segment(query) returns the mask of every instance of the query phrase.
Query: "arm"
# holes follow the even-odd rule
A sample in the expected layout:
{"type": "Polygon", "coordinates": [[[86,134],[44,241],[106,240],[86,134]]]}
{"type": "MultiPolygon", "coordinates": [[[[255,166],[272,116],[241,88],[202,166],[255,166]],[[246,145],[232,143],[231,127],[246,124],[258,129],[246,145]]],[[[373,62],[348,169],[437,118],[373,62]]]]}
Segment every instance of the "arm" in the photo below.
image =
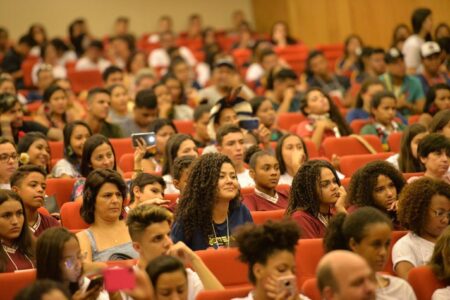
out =
{"type": "Polygon", "coordinates": [[[316,145],[317,149],[320,149],[321,144],[323,140],[325,130],[327,129],[327,126],[325,122],[321,121],[317,121],[316,124],[316,126],[311,137],[311,139],[314,143],[316,145]]]}
{"type": "Polygon", "coordinates": [[[415,266],[411,263],[407,261],[401,261],[395,265],[394,268],[395,273],[401,278],[402,278],[406,280],[408,279],[408,275],[411,269],[415,266]]]}
{"type": "Polygon", "coordinates": [[[86,230],[84,230],[76,234],[77,237],[79,241],[82,255],[86,255],[85,259],[84,260],[85,263],[92,263],[92,255],[91,244],[88,237],[87,238],[87,234],[86,230]]]}
{"type": "Polygon", "coordinates": [[[290,106],[295,94],[295,89],[293,88],[289,88],[285,90],[283,96],[283,100],[280,105],[277,111],[277,114],[286,112],[290,112],[289,111],[290,106]]]}

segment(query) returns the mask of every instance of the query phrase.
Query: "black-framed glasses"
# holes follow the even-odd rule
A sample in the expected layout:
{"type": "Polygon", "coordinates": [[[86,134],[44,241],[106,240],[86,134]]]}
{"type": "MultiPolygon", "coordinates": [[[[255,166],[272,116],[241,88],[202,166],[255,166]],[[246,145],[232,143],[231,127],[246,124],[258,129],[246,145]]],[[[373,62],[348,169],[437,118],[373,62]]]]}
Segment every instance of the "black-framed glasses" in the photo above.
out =
{"type": "Polygon", "coordinates": [[[18,160],[18,154],[16,153],[9,153],[11,154],[3,153],[5,154],[0,154],[0,161],[1,163],[5,163],[9,161],[9,159],[13,159],[11,160],[16,161],[18,160]]]}
{"type": "Polygon", "coordinates": [[[449,221],[450,219],[450,211],[446,211],[441,209],[435,210],[431,208],[430,208],[434,215],[436,217],[440,219],[447,218],[449,221]]]}

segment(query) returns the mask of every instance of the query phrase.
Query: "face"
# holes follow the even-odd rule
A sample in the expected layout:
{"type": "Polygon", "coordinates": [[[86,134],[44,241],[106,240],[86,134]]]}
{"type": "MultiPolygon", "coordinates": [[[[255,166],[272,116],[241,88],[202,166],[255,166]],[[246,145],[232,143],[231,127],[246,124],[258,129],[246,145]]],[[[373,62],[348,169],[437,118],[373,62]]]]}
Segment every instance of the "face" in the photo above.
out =
{"type": "Polygon", "coordinates": [[[422,63],[426,71],[432,74],[436,74],[439,70],[439,68],[441,64],[440,54],[438,53],[437,53],[422,59],[422,63]]]}
{"type": "Polygon", "coordinates": [[[111,100],[109,95],[105,93],[99,93],[95,95],[94,95],[89,104],[88,108],[90,113],[96,118],[100,120],[104,120],[108,117],[111,100]]]}
{"type": "Polygon", "coordinates": [[[99,190],[95,200],[95,220],[101,219],[110,221],[114,221],[118,220],[121,214],[123,206],[123,197],[121,193],[116,185],[108,182],[105,182],[99,190]]]}
{"type": "Polygon", "coordinates": [[[450,122],[448,122],[439,133],[440,133],[445,136],[445,137],[450,138],[450,122]]]}
{"type": "Polygon", "coordinates": [[[112,108],[116,111],[122,112],[126,112],[127,110],[127,106],[129,97],[125,88],[121,86],[118,86],[112,90],[111,97],[111,108],[112,108]]]}
{"type": "Polygon", "coordinates": [[[170,137],[176,133],[172,126],[168,125],[164,125],[166,126],[161,127],[159,131],[156,134],[156,146],[157,150],[159,153],[163,153],[167,143],[167,141],[170,137]]]}
{"type": "Polygon", "coordinates": [[[412,140],[410,145],[411,149],[411,154],[412,152],[413,157],[418,158],[417,149],[418,149],[418,145],[422,139],[428,135],[427,131],[416,135],[412,140]]]}
{"type": "Polygon", "coordinates": [[[187,278],[183,271],[179,270],[173,272],[161,274],[157,280],[155,288],[155,295],[157,300],[170,300],[174,299],[179,300],[188,300],[188,287],[187,278]]]}
{"type": "Polygon", "coordinates": [[[425,234],[434,238],[438,238],[441,234],[446,228],[449,224],[450,210],[450,199],[442,195],[436,194],[431,199],[430,205],[427,214],[423,230],[423,234],[425,234]]]}
{"type": "Polygon", "coordinates": [[[274,92],[275,94],[280,96],[281,97],[283,96],[285,91],[290,88],[292,89],[295,88],[296,84],[296,80],[292,79],[285,79],[283,80],[275,80],[274,85],[274,92]]]}
{"type": "Polygon", "coordinates": [[[317,55],[317,56],[310,60],[310,65],[311,71],[315,74],[320,76],[322,75],[326,75],[328,72],[328,62],[324,56],[322,55],[317,55]]]}
{"type": "Polygon", "coordinates": [[[29,156],[29,162],[30,164],[39,166],[46,169],[50,161],[50,149],[48,144],[46,140],[43,139],[39,139],[32,143],[27,152],[29,156]]]}
{"type": "Polygon", "coordinates": [[[373,271],[378,272],[383,270],[388,258],[389,249],[392,231],[389,225],[385,223],[375,223],[366,226],[365,230],[365,234],[362,240],[358,243],[352,238],[350,241],[350,247],[352,251],[362,256],[366,260],[373,271]]]}
{"type": "Polygon", "coordinates": [[[175,39],[173,35],[171,33],[167,32],[161,35],[160,42],[162,48],[167,49],[168,49],[175,46],[175,39]]]}
{"type": "Polygon", "coordinates": [[[13,82],[8,80],[5,80],[0,86],[0,93],[8,93],[14,95],[16,94],[16,90],[13,82]]]}
{"type": "Polygon", "coordinates": [[[95,62],[96,62],[101,58],[102,54],[102,50],[96,47],[89,47],[86,51],[86,56],[91,60],[95,62]]]}
{"type": "Polygon", "coordinates": [[[194,124],[194,128],[197,135],[200,139],[207,141],[211,140],[210,139],[207,129],[207,127],[209,120],[210,115],[209,112],[205,112],[194,124]]]}
{"type": "Polygon", "coordinates": [[[356,55],[358,54],[357,51],[361,49],[361,44],[358,38],[353,37],[355,38],[351,38],[347,46],[347,51],[352,54],[356,55]]]}
{"type": "Polygon", "coordinates": [[[141,259],[145,262],[149,262],[155,258],[161,255],[167,255],[169,249],[173,244],[173,243],[170,237],[170,224],[166,221],[158,223],[154,223],[147,227],[143,233],[138,240],[133,242],[134,247],[140,255],[140,259],[141,259]]]}
{"type": "Polygon", "coordinates": [[[113,169],[115,160],[114,154],[112,149],[108,144],[104,143],[95,148],[91,155],[90,162],[93,170],[94,169],[113,169]]]}
{"type": "Polygon", "coordinates": [[[299,137],[294,135],[292,135],[285,139],[282,148],[281,153],[282,151],[282,158],[287,168],[288,167],[293,167],[292,161],[292,157],[297,156],[301,157],[302,161],[301,162],[302,165],[306,159],[306,155],[305,150],[301,141],[299,137]]]}
{"type": "Polygon", "coordinates": [[[49,87],[54,80],[54,76],[53,75],[52,70],[43,70],[38,73],[38,81],[37,85],[40,90],[44,90],[49,87]]]}
{"type": "Polygon", "coordinates": [[[166,85],[160,85],[155,88],[154,92],[157,98],[157,102],[159,106],[162,103],[168,103],[166,102],[172,103],[173,100],[172,95],[166,85]]]}
{"type": "Polygon", "coordinates": [[[370,107],[370,104],[373,98],[373,94],[374,95],[377,93],[385,90],[383,85],[379,84],[373,84],[375,85],[370,85],[365,93],[362,94],[362,98],[364,102],[364,104],[370,107]]]}
{"type": "Polygon", "coordinates": [[[90,137],[90,134],[88,130],[85,126],[81,125],[76,125],[78,126],[75,126],[71,136],[70,139],[70,145],[73,151],[76,155],[77,157],[81,158],[85,141],[90,137]]]}
{"type": "Polygon", "coordinates": [[[12,121],[11,122],[11,126],[14,128],[18,128],[22,127],[23,123],[23,111],[22,107],[20,103],[16,103],[11,109],[4,113],[4,115],[8,116],[12,121]]]}
{"type": "Polygon", "coordinates": [[[330,205],[336,203],[339,197],[339,186],[337,180],[332,171],[328,168],[322,168],[321,171],[320,181],[318,184],[319,195],[321,195],[321,204],[330,205]]]}
{"type": "Polygon", "coordinates": [[[148,127],[157,117],[157,110],[155,109],[151,109],[143,107],[144,108],[139,108],[135,106],[133,111],[134,113],[134,121],[141,127],[148,127]]]}
{"type": "Polygon", "coordinates": [[[137,84],[136,89],[136,93],[141,91],[145,89],[150,89],[154,86],[155,82],[155,78],[154,78],[150,76],[146,76],[146,77],[141,78],[137,84]]]}
{"type": "Polygon", "coordinates": [[[438,177],[442,177],[447,171],[449,167],[449,163],[450,159],[448,151],[445,150],[445,149],[441,149],[443,150],[433,152],[428,154],[428,156],[424,158],[420,157],[421,162],[425,165],[426,171],[436,175],[438,177]]]}
{"type": "Polygon", "coordinates": [[[24,223],[24,212],[21,205],[19,201],[13,200],[11,199],[4,202],[0,205],[0,239],[7,241],[13,241],[18,238],[22,230],[24,223]]]}
{"type": "Polygon", "coordinates": [[[32,172],[22,179],[18,186],[11,187],[22,199],[25,206],[36,210],[44,205],[44,199],[46,186],[45,177],[41,174],[36,172],[32,172]]]}
{"type": "Polygon", "coordinates": [[[188,139],[181,143],[177,153],[177,157],[186,156],[191,156],[198,157],[198,151],[197,147],[193,141],[194,140],[188,139]]]}
{"type": "Polygon", "coordinates": [[[274,109],[270,100],[265,100],[260,106],[256,114],[260,121],[265,127],[270,128],[272,127],[275,121],[276,113],[274,109]]]}
{"type": "Polygon", "coordinates": [[[273,35],[276,36],[286,36],[287,32],[286,31],[286,26],[282,23],[276,23],[278,24],[274,25],[273,31],[273,35]]]}
{"type": "Polygon", "coordinates": [[[133,191],[137,202],[158,198],[161,199],[163,198],[163,189],[160,183],[156,182],[153,183],[145,185],[143,189],[142,190],[138,187],[134,187],[133,191]]]}
{"type": "Polygon", "coordinates": [[[381,101],[378,107],[376,108],[372,108],[371,111],[374,116],[374,119],[378,122],[384,125],[388,125],[389,124],[394,120],[396,112],[396,100],[393,98],[384,97],[381,101]]]}
{"type": "Polygon", "coordinates": [[[244,152],[244,135],[240,132],[234,132],[228,134],[223,137],[222,144],[218,148],[221,153],[228,156],[232,160],[234,164],[239,166],[243,164],[244,152]]]}
{"type": "Polygon", "coordinates": [[[257,282],[265,282],[269,277],[276,278],[287,276],[291,276],[296,274],[296,269],[295,258],[294,254],[286,250],[281,250],[275,252],[269,256],[265,265],[258,263],[255,264],[252,270],[256,278],[257,282]]]}
{"type": "Polygon", "coordinates": [[[60,262],[60,268],[62,271],[62,280],[70,282],[77,282],[80,278],[82,271],[82,265],[83,259],[79,243],[76,238],[71,238],[64,244],[62,254],[62,259],[60,262]]]}
{"type": "Polygon", "coordinates": [[[58,58],[58,54],[56,49],[52,44],[48,44],[48,45],[46,48],[44,61],[50,64],[53,64],[58,58]]]}
{"type": "Polygon", "coordinates": [[[251,170],[250,173],[254,179],[257,186],[266,189],[275,189],[278,183],[280,176],[279,164],[275,157],[269,155],[265,155],[258,158],[256,163],[255,170],[251,170]]]}
{"type": "Polygon", "coordinates": [[[141,53],[135,55],[132,62],[131,63],[131,72],[135,74],[136,73],[143,68],[145,68],[147,65],[146,61],[145,54],[141,53]]]}
{"type": "Polygon", "coordinates": [[[172,97],[172,99],[180,99],[180,98],[182,94],[182,90],[183,88],[180,81],[174,79],[170,79],[166,81],[166,86],[167,86],[172,97]]]}
{"type": "Polygon", "coordinates": [[[232,165],[228,163],[224,163],[221,167],[219,178],[217,186],[218,190],[217,197],[219,200],[226,201],[230,201],[236,197],[238,192],[239,185],[235,169],[232,165]]]}
{"type": "Polygon", "coordinates": [[[227,66],[222,66],[214,69],[213,74],[213,78],[216,85],[220,88],[225,88],[230,86],[230,84],[233,74],[234,76],[234,71],[227,66]]]}
{"type": "Polygon", "coordinates": [[[105,83],[105,87],[109,87],[116,84],[124,84],[124,77],[122,72],[116,72],[111,74],[110,74],[105,83]]]}
{"type": "Polygon", "coordinates": [[[189,169],[184,169],[181,171],[181,175],[179,179],[179,180],[174,179],[174,184],[176,188],[180,191],[180,194],[182,194],[185,189],[187,183],[189,171],[189,169]]]}
{"type": "Polygon", "coordinates": [[[264,70],[268,71],[273,69],[277,65],[278,61],[278,58],[276,54],[272,54],[270,55],[266,55],[263,59],[261,63],[262,66],[264,70]]]}
{"type": "Polygon", "coordinates": [[[386,210],[390,208],[393,202],[397,200],[397,190],[393,181],[388,177],[384,175],[379,175],[376,184],[372,193],[372,196],[376,205],[381,209],[386,210]]]}
{"type": "Polygon", "coordinates": [[[12,144],[8,143],[3,143],[5,144],[0,144],[0,179],[2,183],[9,183],[11,177],[18,167],[18,155],[16,150],[12,144]]]}
{"type": "Polygon", "coordinates": [[[60,115],[64,114],[66,112],[68,104],[68,99],[66,94],[63,90],[59,90],[55,92],[54,92],[50,98],[49,103],[49,105],[51,112],[60,115]]]}
{"type": "Polygon", "coordinates": [[[320,91],[313,90],[308,94],[307,99],[307,105],[304,111],[308,114],[316,114],[320,115],[323,114],[328,113],[330,109],[330,105],[328,100],[324,94],[320,91]]]}
{"type": "Polygon", "coordinates": [[[436,90],[436,96],[434,100],[434,103],[436,107],[439,111],[443,110],[450,109],[450,89],[440,89],[436,90]]]}
{"type": "Polygon", "coordinates": [[[406,67],[403,59],[397,59],[397,60],[387,65],[387,69],[388,71],[392,76],[399,77],[403,78],[406,74],[406,67]]]}
{"type": "Polygon", "coordinates": [[[176,78],[183,82],[185,82],[189,81],[190,77],[190,72],[188,64],[184,63],[178,63],[174,68],[174,74],[176,78]]]}
{"type": "Polygon", "coordinates": [[[377,75],[382,75],[386,70],[386,64],[384,58],[384,54],[382,53],[375,53],[370,56],[369,62],[372,69],[376,74],[377,75]]]}
{"type": "Polygon", "coordinates": [[[228,124],[233,124],[237,125],[238,124],[238,120],[236,112],[231,108],[224,108],[220,113],[218,124],[220,126],[222,126],[228,124]]]}

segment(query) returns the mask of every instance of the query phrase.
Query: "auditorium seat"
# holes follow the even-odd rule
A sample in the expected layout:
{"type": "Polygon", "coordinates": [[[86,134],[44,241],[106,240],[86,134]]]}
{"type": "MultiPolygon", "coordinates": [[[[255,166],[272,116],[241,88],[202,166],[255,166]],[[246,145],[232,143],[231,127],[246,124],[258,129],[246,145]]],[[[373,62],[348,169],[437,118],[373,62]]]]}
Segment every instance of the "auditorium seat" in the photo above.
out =
{"type": "Polygon", "coordinates": [[[261,211],[252,211],[250,212],[254,223],[257,224],[264,224],[266,221],[271,220],[275,221],[283,219],[285,216],[285,212],[284,208],[279,210],[261,211]]]}
{"type": "Polygon", "coordinates": [[[315,144],[312,140],[308,139],[303,139],[304,142],[307,149],[309,158],[315,158],[319,157],[319,153],[317,148],[315,144]]]}
{"type": "Polygon", "coordinates": [[[26,105],[26,110],[32,115],[34,115],[39,109],[42,105],[42,101],[34,101],[34,102],[27,104],[26,105]]]}
{"type": "Polygon", "coordinates": [[[70,197],[73,189],[74,184],[77,180],[74,178],[47,178],[46,181],[46,196],[54,196],[60,209],[63,204],[70,201],[70,197]]]}
{"type": "Polygon", "coordinates": [[[64,143],[61,141],[49,141],[48,144],[49,142],[50,151],[52,159],[62,159],[64,156],[64,143]]]}
{"type": "Polygon", "coordinates": [[[254,187],[244,187],[246,188],[241,188],[240,191],[241,195],[243,196],[251,194],[254,192],[254,187]]]}
{"type": "Polygon", "coordinates": [[[408,179],[412,177],[423,176],[424,174],[424,172],[415,172],[413,173],[403,173],[403,178],[404,176],[405,180],[410,180],[408,179]]]}
{"type": "Polygon", "coordinates": [[[4,273],[0,273],[0,292],[2,300],[13,300],[17,293],[27,286],[34,282],[36,278],[36,269],[31,269],[29,270],[25,270],[17,272],[4,273]]]}
{"type": "Polygon", "coordinates": [[[409,115],[408,121],[408,125],[411,125],[418,122],[420,118],[420,115],[411,115],[410,117],[409,115]]]}
{"type": "Polygon", "coordinates": [[[300,239],[297,245],[296,252],[296,264],[297,286],[300,288],[306,280],[315,277],[316,268],[320,260],[324,254],[322,239],[300,239]]]}
{"type": "Polygon", "coordinates": [[[133,147],[131,138],[123,138],[115,139],[111,138],[109,140],[114,148],[115,156],[116,161],[119,162],[121,157],[126,153],[134,153],[134,151],[135,151],[133,147]]]}
{"type": "Polygon", "coordinates": [[[202,291],[197,295],[196,300],[228,300],[236,298],[241,298],[246,297],[253,287],[249,286],[248,287],[230,288],[225,289],[227,290],[215,291],[205,291],[207,290],[202,291]]]}
{"type": "Polygon", "coordinates": [[[354,134],[360,134],[361,129],[367,124],[369,124],[371,121],[368,119],[354,119],[350,124],[350,126],[354,134]]]}
{"type": "Polygon", "coordinates": [[[403,132],[393,132],[388,136],[388,140],[387,141],[390,151],[397,153],[401,152],[400,151],[401,145],[401,141],[403,134],[403,132]]]}
{"type": "Polygon", "coordinates": [[[445,288],[445,283],[437,279],[435,275],[429,266],[419,266],[421,267],[416,267],[411,270],[408,275],[408,281],[412,287],[415,293],[418,300],[430,300],[435,290],[438,289],[445,288]]]}
{"type": "Polygon", "coordinates": [[[34,65],[38,62],[39,58],[37,57],[32,56],[28,56],[22,63],[21,65],[21,69],[23,74],[23,78],[24,84],[26,88],[33,88],[34,86],[32,79],[32,70],[34,65]]]}
{"type": "Polygon", "coordinates": [[[393,268],[392,257],[392,249],[396,242],[405,235],[406,235],[408,231],[392,231],[391,235],[391,239],[388,256],[386,264],[384,270],[384,272],[392,275],[395,275],[393,268]]]}
{"type": "Polygon", "coordinates": [[[72,201],[74,202],[68,202],[63,204],[60,211],[61,221],[62,226],[70,230],[74,230],[85,229],[89,227],[90,226],[86,223],[85,223],[80,214],[81,203],[77,201],[72,201]]]}
{"type": "Polygon", "coordinates": [[[85,70],[81,71],[69,70],[68,69],[67,76],[71,83],[74,93],[78,94],[82,92],[82,91],[86,91],[91,89],[95,87],[102,87],[103,85],[102,76],[99,70],[85,70]]]}
{"type": "Polygon", "coordinates": [[[186,134],[191,135],[195,133],[194,124],[195,123],[191,120],[173,120],[173,122],[178,132],[178,133],[182,133],[186,134]]]}
{"type": "MultiPolygon", "coordinates": [[[[342,156],[360,154],[370,154],[370,151],[360,142],[356,138],[349,136],[345,136],[340,138],[334,137],[329,137],[325,139],[322,143],[322,147],[324,152],[327,157],[331,159],[332,155],[335,154],[342,157],[342,156]]],[[[373,135],[364,135],[363,138],[378,152],[383,152],[383,148],[380,140],[377,136],[373,135]]]]}
{"type": "Polygon", "coordinates": [[[286,113],[282,113],[278,114],[277,119],[278,128],[282,130],[289,130],[293,125],[297,125],[301,122],[307,118],[302,114],[301,113],[289,112],[284,112],[286,113]]]}
{"type": "Polygon", "coordinates": [[[312,300],[321,300],[321,297],[320,292],[317,286],[317,280],[316,278],[313,278],[306,280],[301,288],[301,293],[306,296],[312,300]]]}
{"type": "Polygon", "coordinates": [[[232,51],[231,54],[238,69],[241,69],[245,64],[250,62],[251,60],[252,55],[252,51],[248,49],[236,49],[232,51]]]}
{"type": "Polygon", "coordinates": [[[118,159],[119,164],[118,165],[120,169],[121,170],[125,173],[132,172],[134,171],[134,153],[126,153],[121,155],[120,159],[118,159]]]}
{"type": "Polygon", "coordinates": [[[352,155],[344,156],[340,158],[340,169],[343,174],[347,177],[351,177],[359,168],[364,167],[368,163],[374,161],[380,160],[384,161],[395,153],[389,152],[385,152],[387,153],[366,154],[352,155]]]}

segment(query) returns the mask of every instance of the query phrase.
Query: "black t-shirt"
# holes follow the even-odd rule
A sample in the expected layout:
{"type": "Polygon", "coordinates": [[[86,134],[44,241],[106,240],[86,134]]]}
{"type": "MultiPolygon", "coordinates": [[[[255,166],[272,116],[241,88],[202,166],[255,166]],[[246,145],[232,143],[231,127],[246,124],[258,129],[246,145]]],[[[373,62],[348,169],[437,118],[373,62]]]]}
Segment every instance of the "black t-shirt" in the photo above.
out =
{"type": "Polygon", "coordinates": [[[32,121],[23,121],[23,126],[14,131],[14,139],[17,145],[20,136],[20,132],[26,133],[31,132],[40,132],[44,134],[46,136],[49,130],[50,129],[36,122],[32,121]]]}

